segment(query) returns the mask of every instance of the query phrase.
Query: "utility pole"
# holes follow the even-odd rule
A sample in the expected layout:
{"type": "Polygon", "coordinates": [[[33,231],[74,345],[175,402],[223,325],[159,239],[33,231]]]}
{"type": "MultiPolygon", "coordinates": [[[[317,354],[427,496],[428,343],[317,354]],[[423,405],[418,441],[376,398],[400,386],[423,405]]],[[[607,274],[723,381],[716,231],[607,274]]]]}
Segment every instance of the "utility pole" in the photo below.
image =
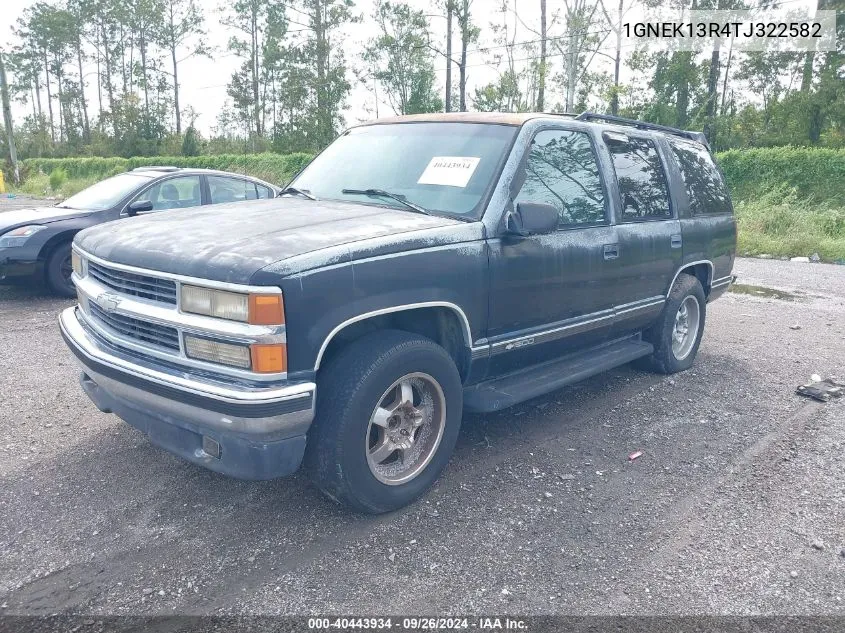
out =
{"type": "Polygon", "coordinates": [[[2,106],[10,158],[13,170],[14,183],[19,185],[20,179],[14,135],[8,88],[2,54],[0,52],[0,92],[2,96],[2,106]]]}

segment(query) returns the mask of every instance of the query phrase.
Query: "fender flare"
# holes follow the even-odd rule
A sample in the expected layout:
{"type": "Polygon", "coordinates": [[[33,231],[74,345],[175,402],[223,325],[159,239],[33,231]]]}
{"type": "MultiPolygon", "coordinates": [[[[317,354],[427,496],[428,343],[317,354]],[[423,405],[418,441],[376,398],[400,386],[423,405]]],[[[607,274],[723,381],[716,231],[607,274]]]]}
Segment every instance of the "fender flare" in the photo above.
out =
{"type": "Polygon", "coordinates": [[[440,307],[450,309],[455,313],[463,327],[461,327],[467,349],[472,349],[472,335],[469,321],[464,311],[456,304],[444,301],[432,301],[410,304],[398,305],[367,312],[350,318],[335,326],[323,341],[316,357],[314,368],[315,373],[319,369],[324,353],[335,336],[348,326],[371,318],[387,314],[425,308],[440,307]]]}

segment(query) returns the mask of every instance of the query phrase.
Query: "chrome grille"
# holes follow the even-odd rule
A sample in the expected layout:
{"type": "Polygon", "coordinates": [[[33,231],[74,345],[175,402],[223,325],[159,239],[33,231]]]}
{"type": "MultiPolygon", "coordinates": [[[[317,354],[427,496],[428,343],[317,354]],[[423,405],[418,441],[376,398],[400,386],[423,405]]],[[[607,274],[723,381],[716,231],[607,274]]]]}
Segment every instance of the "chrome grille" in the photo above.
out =
{"type": "Polygon", "coordinates": [[[176,283],[171,280],[133,273],[107,267],[89,260],[88,265],[88,274],[100,283],[121,293],[137,297],[174,305],[177,303],[176,296],[177,296],[176,283]]]}
{"type": "Polygon", "coordinates": [[[93,301],[89,301],[88,306],[91,316],[118,334],[141,342],[176,351],[180,349],[178,332],[175,328],[161,325],[114,313],[108,313],[103,310],[93,301]]]}

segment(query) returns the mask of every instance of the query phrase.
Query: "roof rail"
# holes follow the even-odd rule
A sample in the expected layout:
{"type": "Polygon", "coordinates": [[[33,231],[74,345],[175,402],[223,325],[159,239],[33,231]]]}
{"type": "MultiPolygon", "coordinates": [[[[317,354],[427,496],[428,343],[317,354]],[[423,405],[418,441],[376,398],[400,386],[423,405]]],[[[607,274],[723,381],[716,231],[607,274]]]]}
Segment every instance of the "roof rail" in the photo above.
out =
{"type": "Polygon", "coordinates": [[[658,131],[696,141],[710,148],[705,135],[702,132],[682,130],[677,128],[611,115],[589,112],[585,111],[577,116],[575,120],[593,121],[604,121],[621,125],[625,125],[634,127],[638,129],[658,131]]]}
{"type": "Polygon", "coordinates": [[[153,171],[172,172],[177,171],[181,168],[174,166],[161,166],[152,165],[148,166],[143,166],[135,168],[130,171],[153,171]]]}

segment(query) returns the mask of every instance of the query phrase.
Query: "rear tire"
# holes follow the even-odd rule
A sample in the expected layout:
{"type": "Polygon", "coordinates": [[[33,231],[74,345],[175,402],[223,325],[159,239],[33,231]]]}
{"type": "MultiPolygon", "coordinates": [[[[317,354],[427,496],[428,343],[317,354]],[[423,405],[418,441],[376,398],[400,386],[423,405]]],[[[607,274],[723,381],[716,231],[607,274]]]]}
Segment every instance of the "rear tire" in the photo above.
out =
{"type": "Polygon", "coordinates": [[[58,296],[71,298],[76,296],[76,292],[74,284],[70,276],[72,272],[71,245],[69,241],[54,248],[47,259],[46,266],[46,282],[51,291],[58,296]]]}
{"type": "Polygon", "coordinates": [[[379,514],[405,506],[421,496],[435,481],[448,463],[458,436],[462,413],[462,383],[454,361],[444,349],[430,340],[401,331],[387,330],[365,336],[346,347],[320,372],[315,420],[309,434],[304,464],[318,487],[331,498],[361,512],[379,514]]]}
{"type": "Polygon", "coordinates": [[[641,360],[638,364],[642,368],[665,374],[672,374],[691,368],[700,345],[705,323],[706,307],[706,299],[700,282],[696,277],[686,274],[680,274],[672,287],[664,309],[658,321],[643,333],[643,339],[655,347],[652,355],[641,360]]]}

